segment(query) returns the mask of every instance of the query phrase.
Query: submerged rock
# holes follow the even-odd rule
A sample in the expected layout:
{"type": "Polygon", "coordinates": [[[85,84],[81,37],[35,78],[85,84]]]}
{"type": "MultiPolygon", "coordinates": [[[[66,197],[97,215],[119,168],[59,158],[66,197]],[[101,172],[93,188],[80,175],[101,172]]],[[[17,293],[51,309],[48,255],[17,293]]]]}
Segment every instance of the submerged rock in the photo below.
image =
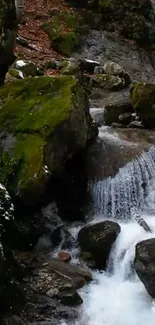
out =
{"type": "Polygon", "coordinates": [[[79,233],[78,236],[79,243],[81,248],[81,251],[85,253],[85,255],[83,255],[84,259],[91,259],[95,261],[95,266],[98,268],[105,269],[106,265],[112,245],[115,241],[121,230],[120,226],[116,222],[108,221],[103,221],[105,222],[101,222],[94,224],[89,224],[82,228],[79,233]]]}
{"type": "Polygon", "coordinates": [[[0,121],[1,127],[0,138],[1,142],[0,147],[1,156],[0,161],[0,181],[5,185],[13,195],[18,197],[25,204],[30,206],[36,204],[43,195],[47,184],[51,175],[60,174],[63,170],[65,162],[84,149],[88,141],[92,136],[91,124],[92,120],[89,114],[89,108],[87,99],[85,93],[78,80],[71,76],[60,76],[56,77],[50,77],[28,78],[11,84],[7,84],[0,89],[0,95],[1,99],[0,104],[0,121]]]}
{"type": "Polygon", "coordinates": [[[136,246],[135,261],[134,263],[136,272],[149,294],[154,298],[155,298],[155,253],[154,255],[155,249],[155,238],[150,239],[139,242],[136,246]]]}
{"type": "Polygon", "coordinates": [[[132,86],[131,91],[131,99],[132,105],[134,109],[139,116],[142,120],[142,122],[145,126],[153,128],[155,127],[155,85],[153,84],[140,83],[136,83],[132,86]]]}

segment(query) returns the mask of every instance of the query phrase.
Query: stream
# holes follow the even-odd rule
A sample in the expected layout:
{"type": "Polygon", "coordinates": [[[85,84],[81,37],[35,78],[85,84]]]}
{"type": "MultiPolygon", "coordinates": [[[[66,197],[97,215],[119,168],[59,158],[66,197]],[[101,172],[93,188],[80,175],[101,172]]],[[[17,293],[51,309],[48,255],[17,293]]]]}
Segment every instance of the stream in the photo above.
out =
{"type": "MultiPolygon", "coordinates": [[[[135,245],[142,240],[155,237],[155,147],[151,146],[147,151],[142,151],[140,155],[134,158],[118,170],[115,176],[110,176],[102,180],[95,179],[89,183],[89,189],[92,195],[93,204],[92,205],[93,212],[92,223],[110,219],[116,221],[121,225],[121,231],[112,249],[108,264],[107,270],[102,272],[97,271],[93,271],[93,281],[88,285],[81,289],[80,292],[84,302],[82,306],[79,310],[79,320],[73,324],[102,325],[155,325],[155,303],[149,295],[134,270],[133,262],[135,255],[135,245]],[[151,234],[146,232],[134,219],[135,214],[142,216],[152,230],[151,234]]],[[[99,135],[103,141],[118,142],[120,147],[125,146],[132,147],[129,142],[125,142],[121,139],[119,131],[108,128],[101,125],[99,135]]],[[[76,233],[76,228],[71,231],[76,233]]]]}

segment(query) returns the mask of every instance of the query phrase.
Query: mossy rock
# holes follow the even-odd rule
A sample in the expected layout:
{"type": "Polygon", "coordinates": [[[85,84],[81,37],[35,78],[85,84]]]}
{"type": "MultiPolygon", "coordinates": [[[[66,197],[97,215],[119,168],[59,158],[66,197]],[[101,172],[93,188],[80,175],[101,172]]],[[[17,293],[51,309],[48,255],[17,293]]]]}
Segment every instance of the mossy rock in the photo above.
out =
{"type": "Polygon", "coordinates": [[[92,80],[92,84],[94,87],[101,88],[109,89],[114,90],[118,90],[124,88],[125,84],[125,83],[124,79],[123,79],[118,76],[111,75],[107,74],[95,74],[97,75],[93,75],[92,80]]]}
{"type": "Polygon", "coordinates": [[[66,56],[70,56],[75,49],[79,46],[80,42],[79,36],[80,26],[79,22],[76,17],[77,16],[67,14],[62,16],[62,14],[60,15],[54,16],[49,22],[42,25],[42,27],[44,30],[48,35],[52,43],[53,48],[57,51],[66,56]],[[61,25],[61,21],[65,23],[66,27],[66,29],[64,32],[64,26],[61,25]]]}
{"type": "Polygon", "coordinates": [[[31,205],[38,201],[43,194],[50,174],[62,172],[65,161],[84,148],[88,140],[91,136],[91,119],[89,114],[87,102],[85,99],[85,94],[77,79],[71,76],[59,76],[51,77],[26,78],[4,86],[0,88],[0,137],[1,141],[0,148],[1,155],[0,162],[0,180],[9,190],[12,194],[21,198],[24,203],[31,205]]]}
{"type": "Polygon", "coordinates": [[[61,70],[61,74],[68,75],[76,75],[80,73],[80,70],[77,63],[75,62],[68,62],[66,66],[64,66],[61,70]]]}
{"type": "Polygon", "coordinates": [[[64,55],[69,57],[72,53],[72,52],[76,50],[76,49],[80,44],[79,36],[73,32],[69,32],[67,33],[63,33],[60,35],[53,37],[52,42],[53,48],[58,52],[64,55]]]}
{"type": "Polygon", "coordinates": [[[34,77],[43,75],[43,73],[40,68],[38,68],[36,64],[31,61],[25,60],[18,60],[14,62],[10,69],[12,70],[10,71],[15,70],[19,71],[20,75],[22,78],[31,76],[34,77]]]}
{"type": "Polygon", "coordinates": [[[146,84],[140,83],[136,83],[132,86],[131,91],[131,99],[132,105],[134,109],[139,116],[142,120],[143,124],[148,127],[155,128],[155,85],[153,84],[146,84]]]}

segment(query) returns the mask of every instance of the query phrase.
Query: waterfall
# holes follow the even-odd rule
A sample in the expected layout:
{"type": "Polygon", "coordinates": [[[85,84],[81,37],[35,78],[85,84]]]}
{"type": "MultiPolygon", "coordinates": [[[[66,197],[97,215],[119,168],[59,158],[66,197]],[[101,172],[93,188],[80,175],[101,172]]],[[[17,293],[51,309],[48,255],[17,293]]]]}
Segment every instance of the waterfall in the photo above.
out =
{"type": "Polygon", "coordinates": [[[139,280],[134,271],[133,264],[135,253],[135,246],[137,242],[151,237],[155,237],[155,221],[153,217],[147,218],[147,221],[153,230],[153,234],[149,235],[137,224],[132,221],[125,223],[121,223],[121,232],[112,250],[109,262],[109,268],[107,272],[100,273],[98,272],[94,272],[94,281],[87,289],[83,289],[82,293],[84,301],[83,308],[81,312],[81,322],[77,324],[98,325],[155,325],[155,305],[151,298],[147,293],[143,285],[139,280]]]}
{"type": "Polygon", "coordinates": [[[148,152],[144,152],[138,157],[121,168],[114,178],[109,177],[108,179],[90,184],[94,203],[94,222],[98,221],[96,213],[100,214],[102,221],[108,217],[112,219],[115,218],[121,227],[121,231],[111,251],[107,269],[105,272],[93,271],[93,280],[91,283],[80,290],[84,302],[79,311],[79,319],[73,325],[148,325],[155,325],[155,302],[148,294],[144,286],[136,274],[134,269],[135,247],[138,242],[150,238],[155,238],[155,147],[152,147],[148,152]],[[151,229],[151,233],[144,230],[131,216],[135,212],[139,215],[141,215],[151,229]]]}
{"type": "MultiPolygon", "coordinates": [[[[152,147],[148,152],[144,152],[138,157],[121,168],[114,178],[108,177],[107,179],[100,181],[96,181],[88,185],[92,194],[94,213],[102,215],[104,218],[108,218],[129,219],[132,214],[143,211],[147,203],[147,199],[152,185],[152,181],[155,176],[155,147],[152,147]]],[[[152,197],[153,201],[155,202],[155,197],[152,197]]]]}

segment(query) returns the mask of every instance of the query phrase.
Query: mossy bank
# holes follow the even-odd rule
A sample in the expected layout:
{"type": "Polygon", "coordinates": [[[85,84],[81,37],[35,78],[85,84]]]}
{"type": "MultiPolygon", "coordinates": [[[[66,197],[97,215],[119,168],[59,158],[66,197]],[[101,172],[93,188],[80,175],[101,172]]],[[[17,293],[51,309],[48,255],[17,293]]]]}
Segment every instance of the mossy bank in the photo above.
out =
{"type": "Polygon", "coordinates": [[[0,166],[0,180],[13,195],[20,197],[25,204],[33,205],[41,198],[45,190],[48,181],[51,175],[60,173],[63,169],[65,162],[85,147],[88,140],[91,136],[91,121],[88,104],[85,93],[78,80],[72,76],[59,76],[55,77],[48,77],[28,78],[7,84],[0,89],[0,137],[1,141],[0,148],[1,153],[0,166]]]}

